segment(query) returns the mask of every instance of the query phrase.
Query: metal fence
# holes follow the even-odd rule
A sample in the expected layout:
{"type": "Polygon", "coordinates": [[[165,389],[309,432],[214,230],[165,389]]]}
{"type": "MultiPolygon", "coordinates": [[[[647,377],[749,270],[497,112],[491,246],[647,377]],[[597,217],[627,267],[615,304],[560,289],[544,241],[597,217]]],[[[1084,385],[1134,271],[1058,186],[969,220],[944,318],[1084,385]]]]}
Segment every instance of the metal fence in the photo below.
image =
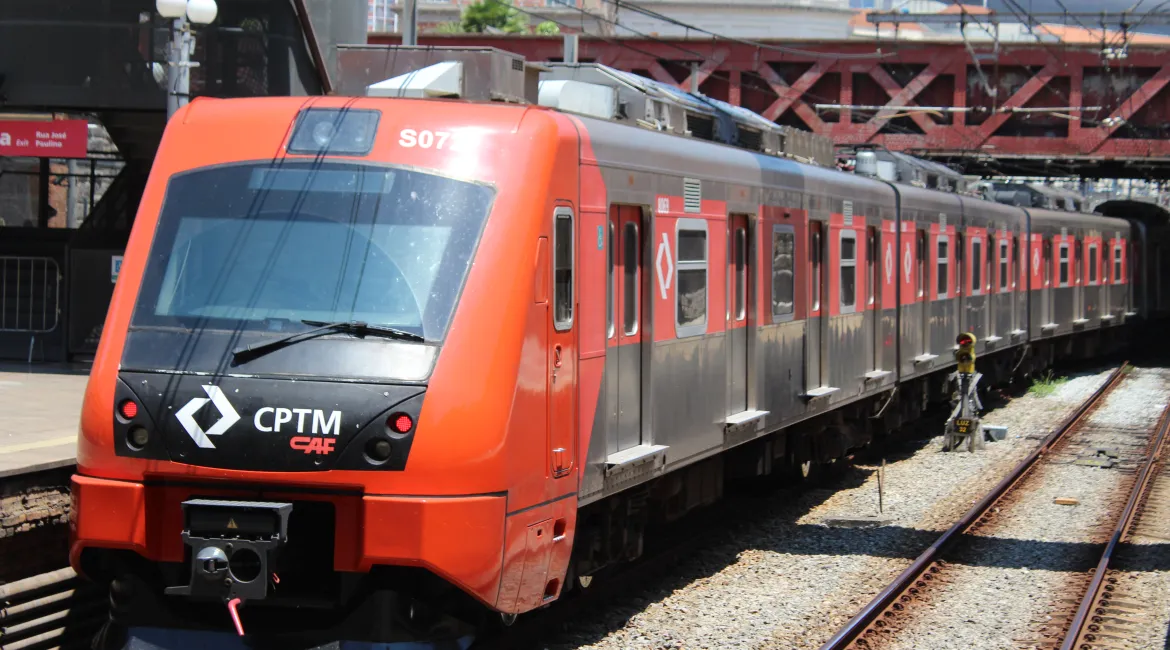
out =
{"type": "Polygon", "coordinates": [[[60,311],[60,296],[61,274],[56,260],[46,257],[0,256],[0,332],[37,333],[53,332],[58,326],[60,311]]]}

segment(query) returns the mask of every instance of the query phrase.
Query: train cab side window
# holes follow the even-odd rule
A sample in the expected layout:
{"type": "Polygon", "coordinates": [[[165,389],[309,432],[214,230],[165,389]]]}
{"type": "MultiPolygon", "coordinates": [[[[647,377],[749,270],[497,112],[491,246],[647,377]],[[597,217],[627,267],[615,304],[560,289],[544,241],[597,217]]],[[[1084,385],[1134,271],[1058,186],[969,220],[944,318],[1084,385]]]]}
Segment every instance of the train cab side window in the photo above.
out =
{"type": "Polygon", "coordinates": [[[1113,283],[1120,283],[1122,278],[1122,246],[1118,244],[1114,246],[1113,261],[1113,283]]]}
{"type": "Polygon", "coordinates": [[[574,248],[573,233],[573,212],[567,208],[557,208],[554,214],[554,284],[555,288],[554,301],[554,325],[557,330],[562,331],[571,328],[574,314],[573,277],[574,248]]]}
{"type": "Polygon", "coordinates": [[[856,231],[849,230],[840,232],[840,313],[854,313],[856,309],[856,292],[857,250],[856,231]]]}
{"type": "Polygon", "coordinates": [[[1095,244],[1088,247],[1089,263],[1088,285],[1096,285],[1098,282],[1097,278],[1098,266],[1098,248],[1095,244]]]}
{"type": "Polygon", "coordinates": [[[614,306],[616,299],[616,286],[614,253],[613,249],[615,244],[614,236],[615,232],[613,223],[610,221],[608,229],[607,255],[608,283],[608,288],[609,294],[606,307],[607,311],[607,339],[613,337],[615,333],[614,320],[614,306]]]}
{"type": "Polygon", "coordinates": [[[936,290],[938,299],[947,298],[949,273],[949,238],[945,235],[938,236],[937,253],[938,260],[937,265],[938,269],[936,290]]]}
{"type": "Polygon", "coordinates": [[[980,295],[982,292],[982,274],[983,270],[982,257],[982,240],[976,237],[972,239],[972,257],[971,268],[972,286],[971,284],[972,295],[980,295]]]}
{"type": "Polygon", "coordinates": [[[780,226],[774,226],[772,237],[772,313],[775,320],[791,316],[794,310],[795,233],[791,227],[780,226]]]}
{"type": "Polygon", "coordinates": [[[1061,243],[1059,247],[1059,269],[1058,286],[1068,286],[1069,282],[1069,245],[1066,243],[1061,243]]]}
{"type": "Polygon", "coordinates": [[[706,222],[698,219],[685,219],[678,222],[677,239],[678,247],[678,259],[676,271],[676,332],[679,337],[699,335],[705,333],[707,313],[708,254],[706,222]]]}
{"type": "Polygon", "coordinates": [[[1001,291],[1007,290],[1008,285],[1009,272],[1008,255],[1008,242],[1006,238],[999,241],[999,287],[1001,291]]]}
{"type": "Polygon", "coordinates": [[[638,289],[640,268],[639,261],[639,247],[638,225],[632,222],[627,222],[624,227],[623,242],[623,332],[627,336],[637,333],[639,318],[639,306],[637,298],[641,293],[638,289]]]}

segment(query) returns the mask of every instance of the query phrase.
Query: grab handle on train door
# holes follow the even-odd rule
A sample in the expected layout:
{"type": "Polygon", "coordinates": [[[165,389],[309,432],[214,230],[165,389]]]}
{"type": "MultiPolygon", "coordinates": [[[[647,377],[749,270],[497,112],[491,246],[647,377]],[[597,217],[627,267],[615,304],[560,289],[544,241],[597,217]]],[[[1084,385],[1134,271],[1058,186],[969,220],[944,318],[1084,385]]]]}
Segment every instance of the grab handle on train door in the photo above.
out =
{"type": "Polygon", "coordinates": [[[554,368],[560,368],[562,364],[561,358],[561,354],[562,350],[561,345],[557,344],[554,348],[554,368]]]}

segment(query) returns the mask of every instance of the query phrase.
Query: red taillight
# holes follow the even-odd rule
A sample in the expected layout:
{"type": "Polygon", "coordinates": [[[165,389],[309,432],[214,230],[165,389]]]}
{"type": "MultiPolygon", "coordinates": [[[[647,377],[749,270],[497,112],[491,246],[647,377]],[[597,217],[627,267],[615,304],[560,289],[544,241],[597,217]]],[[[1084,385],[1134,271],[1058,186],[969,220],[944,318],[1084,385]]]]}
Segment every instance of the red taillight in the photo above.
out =
{"type": "Polygon", "coordinates": [[[401,434],[409,432],[413,426],[413,422],[409,415],[403,413],[399,413],[391,416],[388,421],[389,427],[395,432],[401,434]]]}
{"type": "Polygon", "coordinates": [[[125,400],[120,407],[120,411],[123,417],[128,420],[132,419],[138,414],[138,405],[132,400],[125,400]]]}

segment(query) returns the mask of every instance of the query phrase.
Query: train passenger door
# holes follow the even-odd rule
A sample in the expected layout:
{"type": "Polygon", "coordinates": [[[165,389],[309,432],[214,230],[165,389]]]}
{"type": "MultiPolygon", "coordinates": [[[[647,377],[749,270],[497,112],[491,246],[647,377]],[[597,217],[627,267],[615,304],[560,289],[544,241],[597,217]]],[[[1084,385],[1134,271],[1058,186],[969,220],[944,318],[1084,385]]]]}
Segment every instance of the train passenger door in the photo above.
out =
{"type": "Polygon", "coordinates": [[[613,454],[640,445],[642,436],[643,314],[643,216],[641,207],[615,205],[610,208],[609,241],[612,256],[608,281],[613,318],[608,331],[613,363],[606,371],[606,394],[610,409],[611,433],[607,442],[607,454],[613,454]]]}
{"type": "Polygon", "coordinates": [[[828,319],[826,292],[825,238],[821,222],[810,219],[809,224],[808,245],[810,273],[808,304],[808,324],[805,337],[806,345],[805,373],[806,377],[806,393],[811,396],[816,396],[822,393],[821,389],[826,388],[828,376],[824,366],[825,362],[823,348],[826,338],[824,334],[828,319]]]}
{"type": "Polygon", "coordinates": [[[996,275],[998,264],[999,247],[1001,239],[989,229],[988,234],[988,244],[986,252],[986,298],[987,310],[985,336],[985,340],[990,337],[999,335],[996,325],[999,313],[998,301],[999,297],[997,289],[999,279],[996,275]]]}
{"type": "Polygon", "coordinates": [[[1049,237],[1042,240],[1043,260],[1042,264],[1043,270],[1043,285],[1041,297],[1042,311],[1042,326],[1048,325],[1054,322],[1053,300],[1054,290],[1052,285],[1054,260],[1053,255],[1053,240],[1049,237]]]}
{"type": "Polygon", "coordinates": [[[878,270],[878,264],[877,260],[881,259],[881,245],[878,227],[870,226],[867,230],[866,261],[866,276],[868,281],[867,304],[869,308],[870,336],[872,351],[869,360],[869,371],[881,370],[881,353],[882,347],[881,326],[883,313],[881,292],[882,288],[881,275],[878,270]]]}
{"type": "Polygon", "coordinates": [[[752,270],[751,241],[748,216],[735,213],[728,218],[728,279],[727,306],[728,360],[727,364],[728,380],[728,399],[727,416],[748,411],[749,336],[752,328],[748,326],[752,291],[751,280],[754,276],[752,270]]]}
{"type": "Polygon", "coordinates": [[[1074,243],[1074,273],[1072,282],[1073,306],[1072,319],[1076,321],[1084,318],[1084,292],[1083,243],[1081,239],[1077,238],[1074,243]]]}
{"type": "Polygon", "coordinates": [[[927,268],[929,257],[929,238],[926,229],[918,229],[917,234],[917,285],[916,285],[918,304],[921,314],[921,336],[919,354],[924,355],[931,355],[930,300],[930,294],[928,285],[929,279],[927,268]]]}
{"type": "Polygon", "coordinates": [[[576,455],[576,430],[575,397],[576,365],[574,361],[577,351],[575,332],[575,273],[576,251],[574,214],[571,207],[561,206],[555,209],[553,216],[552,272],[553,280],[553,317],[548,329],[548,368],[550,372],[548,388],[549,404],[549,426],[552,476],[559,478],[571,475],[576,455]]]}

